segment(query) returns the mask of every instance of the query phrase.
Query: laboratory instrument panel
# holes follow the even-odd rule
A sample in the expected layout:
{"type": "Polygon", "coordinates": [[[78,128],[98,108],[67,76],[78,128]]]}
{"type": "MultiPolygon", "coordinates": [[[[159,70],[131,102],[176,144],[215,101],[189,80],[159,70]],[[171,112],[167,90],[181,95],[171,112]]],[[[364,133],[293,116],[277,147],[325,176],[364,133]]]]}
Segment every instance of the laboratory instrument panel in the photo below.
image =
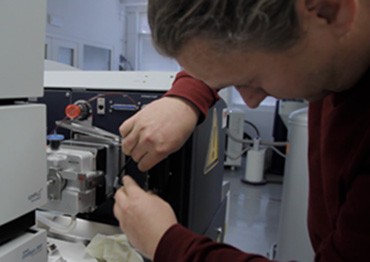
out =
{"type": "Polygon", "coordinates": [[[162,74],[160,78],[165,82],[158,85],[157,73],[134,73],[116,72],[98,73],[99,81],[93,78],[98,76],[92,72],[46,72],[44,96],[36,101],[47,105],[47,130],[50,140],[47,151],[48,165],[48,203],[44,208],[48,210],[54,210],[70,215],[76,215],[80,218],[103,223],[117,225],[113,212],[113,194],[120,181],[121,169],[127,163],[124,173],[131,175],[145,190],[151,190],[170,203],[174,210],[180,223],[198,233],[207,235],[214,239],[222,240],[226,208],[226,200],[222,198],[223,150],[225,131],[222,127],[222,112],[226,106],[222,99],[211,109],[205,121],[197,127],[192,135],[181,149],[164,160],[147,172],[140,172],[135,163],[121,153],[119,127],[123,122],[154,100],[159,99],[166,90],[162,86],[170,87],[174,74],[162,74]],[[124,78],[119,81],[123,87],[117,86],[115,80],[117,74],[124,78]],[[127,82],[127,77],[132,83],[132,87],[127,82]],[[66,80],[58,82],[55,78],[66,80]]]}

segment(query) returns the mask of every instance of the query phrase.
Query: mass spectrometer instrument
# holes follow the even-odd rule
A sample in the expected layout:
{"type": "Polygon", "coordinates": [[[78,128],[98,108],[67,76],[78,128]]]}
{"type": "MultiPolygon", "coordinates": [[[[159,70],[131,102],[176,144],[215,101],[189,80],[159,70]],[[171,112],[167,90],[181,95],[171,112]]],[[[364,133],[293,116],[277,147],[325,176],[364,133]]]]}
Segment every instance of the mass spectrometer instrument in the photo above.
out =
{"type": "Polygon", "coordinates": [[[212,108],[203,123],[198,125],[191,136],[180,150],[172,154],[147,172],[139,171],[134,161],[127,163],[128,159],[121,153],[119,127],[125,120],[132,116],[148,104],[160,98],[171,86],[175,76],[175,72],[131,72],[45,71],[45,95],[34,102],[47,105],[47,126],[50,142],[48,150],[48,195],[49,203],[43,207],[49,211],[56,211],[90,221],[118,225],[113,215],[113,195],[122,166],[125,166],[125,173],[130,175],[145,189],[153,191],[169,203],[177,215],[179,222],[196,232],[218,240],[223,239],[225,225],[226,199],[222,193],[223,185],[223,147],[210,147],[212,140],[217,139],[217,145],[224,145],[225,133],[222,118],[226,105],[222,99],[212,108]],[[211,149],[216,157],[209,166],[208,156],[211,149]]]}
{"type": "Polygon", "coordinates": [[[1,125],[0,150],[0,208],[0,261],[5,262],[23,261],[30,262],[42,262],[47,261],[46,243],[46,234],[44,230],[34,229],[36,209],[46,203],[47,198],[46,185],[46,171],[45,135],[46,129],[45,118],[46,106],[39,104],[31,104],[27,102],[29,97],[41,97],[43,93],[43,62],[46,7],[46,0],[25,1],[17,0],[2,0],[0,4],[0,32],[2,33],[0,45],[0,118],[1,125]]]}

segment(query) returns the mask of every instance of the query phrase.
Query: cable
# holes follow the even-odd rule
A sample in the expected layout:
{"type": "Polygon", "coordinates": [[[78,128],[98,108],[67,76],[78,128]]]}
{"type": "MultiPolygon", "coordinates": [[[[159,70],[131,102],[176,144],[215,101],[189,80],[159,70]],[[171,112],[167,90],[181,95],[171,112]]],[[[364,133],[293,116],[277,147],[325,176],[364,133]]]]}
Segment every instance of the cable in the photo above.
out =
{"type": "Polygon", "coordinates": [[[101,97],[112,96],[118,96],[127,97],[132,103],[136,104],[136,101],[130,96],[124,93],[113,92],[111,93],[99,94],[95,96],[94,96],[87,100],[87,102],[91,102],[101,97]]]}
{"type": "Polygon", "coordinates": [[[231,156],[228,152],[227,154],[227,151],[225,151],[225,155],[232,160],[235,160],[243,156],[243,154],[252,148],[253,147],[248,146],[244,148],[239,155],[235,156],[231,156]]]}
{"type": "Polygon", "coordinates": [[[255,125],[251,122],[247,120],[244,120],[244,124],[245,123],[249,125],[255,130],[257,137],[262,137],[260,136],[260,132],[259,129],[255,126],[257,125],[255,125]]]}
{"type": "Polygon", "coordinates": [[[286,155],[281,152],[274,146],[269,146],[269,148],[270,148],[276,153],[280,156],[284,158],[286,158],[286,155]]]}
{"type": "Polygon", "coordinates": [[[117,175],[116,174],[116,178],[114,182],[114,187],[117,188],[122,185],[122,179],[125,174],[122,175],[123,171],[127,168],[128,164],[133,161],[132,157],[129,157],[125,163],[120,169],[117,175]]]}
{"type": "Polygon", "coordinates": [[[275,142],[261,141],[261,144],[267,146],[288,146],[289,144],[289,142],[285,141],[287,142],[279,141],[275,142]]]}
{"type": "Polygon", "coordinates": [[[70,220],[68,225],[65,225],[56,221],[58,217],[63,217],[62,213],[58,215],[53,215],[52,213],[42,212],[40,211],[37,216],[37,220],[55,231],[59,233],[68,233],[72,231],[76,226],[77,223],[76,216],[72,216],[71,215],[70,220]]]}
{"type": "Polygon", "coordinates": [[[231,133],[229,129],[226,129],[226,135],[227,135],[233,140],[236,142],[244,144],[253,144],[253,140],[247,139],[240,139],[236,137],[231,133]]]}
{"type": "MultiPolygon", "coordinates": [[[[226,129],[226,133],[230,138],[236,142],[244,144],[248,144],[247,145],[242,151],[240,155],[236,156],[232,156],[226,152],[225,153],[226,156],[233,160],[235,160],[239,158],[247,151],[251,148],[251,145],[255,145],[255,141],[254,140],[246,139],[240,139],[236,137],[231,133],[229,129],[226,129]]],[[[260,145],[266,146],[274,151],[280,156],[284,158],[286,158],[286,155],[280,152],[276,147],[279,146],[287,146],[288,144],[288,142],[272,142],[260,141],[259,144],[260,145]]]]}
{"type": "MultiPolygon", "coordinates": [[[[240,143],[247,144],[253,144],[254,142],[253,140],[247,139],[240,139],[236,137],[231,133],[229,129],[226,129],[226,134],[233,140],[240,143]]],[[[261,145],[270,146],[287,146],[288,144],[288,142],[273,142],[261,141],[260,143],[261,145]]]]}
{"type": "Polygon", "coordinates": [[[116,175],[119,177],[121,177],[122,172],[125,170],[128,165],[132,160],[132,157],[129,157],[125,163],[120,169],[118,174],[116,175]]]}
{"type": "Polygon", "coordinates": [[[55,134],[56,133],[58,128],[60,127],[61,123],[66,122],[64,121],[68,120],[68,117],[66,116],[61,120],[60,120],[59,124],[55,124],[55,125],[54,129],[50,132],[50,136],[51,134],[55,134]]]}

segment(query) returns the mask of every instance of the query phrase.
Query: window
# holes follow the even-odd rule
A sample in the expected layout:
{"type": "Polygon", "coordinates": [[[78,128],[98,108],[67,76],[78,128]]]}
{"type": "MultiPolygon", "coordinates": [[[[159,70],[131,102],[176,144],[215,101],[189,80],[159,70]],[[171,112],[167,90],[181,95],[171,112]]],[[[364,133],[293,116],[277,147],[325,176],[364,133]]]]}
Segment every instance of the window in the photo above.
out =
{"type": "Polygon", "coordinates": [[[88,45],[84,45],[83,50],[83,70],[111,70],[111,51],[110,49],[104,48],[88,45]]]}
{"type": "Polygon", "coordinates": [[[126,26],[126,37],[127,41],[125,50],[126,56],[133,68],[133,70],[158,71],[179,71],[180,67],[174,59],[162,56],[154,47],[151,40],[150,29],[147,20],[147,16],[146,5],[140,4],[135,5],[130,5],[125,8],[126,26]]]}

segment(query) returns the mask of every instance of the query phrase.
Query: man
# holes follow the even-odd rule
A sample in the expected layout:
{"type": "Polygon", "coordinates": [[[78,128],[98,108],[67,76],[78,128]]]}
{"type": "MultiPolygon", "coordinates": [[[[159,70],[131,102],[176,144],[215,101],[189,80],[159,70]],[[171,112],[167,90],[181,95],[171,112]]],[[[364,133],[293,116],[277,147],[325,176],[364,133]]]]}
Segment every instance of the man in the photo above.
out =
{"type": "MultiPolygon", "coordinates": [[[[310,182],[308,224],[311,241],[316,254],[315,261],[369,261],[370,231],[370,109],[369,103],[370,91],[370,2],[366,0],[212,0],[149,0],[149,20],[155,45],[162,53],[175,58],[185,71],[179,74],[170,93],[124,123],[119,130],[125,138],[123,146],[125,153],[131,155],[142,170],[148,169],[168,154],[179,148],[191,132],[198,120],[217,97],[207,86],[216,91],[226,86],[235,85],[248,106],[255,107],[269,94],[278,98],[304,98],[310,101],[309,110],[309,170],[310,182]],[[176,123],[174,127],[165,126],[165,122],[176,123]],[[157,123],[145,120],[154,118],[157,123]],[[161,115],[166,112],[165,120],[161,115]]],[[[268,261],[262,256],[244,253],[230,246],[212,242],[208,239],[193,233],[179,225],[169,205],[157,197],[141,190],[130,177],[124,177],[124,189],[117,191],[114,211],[122,229],[126,233],[132,244],[146,256],[157,261],[268,261]]]]}

